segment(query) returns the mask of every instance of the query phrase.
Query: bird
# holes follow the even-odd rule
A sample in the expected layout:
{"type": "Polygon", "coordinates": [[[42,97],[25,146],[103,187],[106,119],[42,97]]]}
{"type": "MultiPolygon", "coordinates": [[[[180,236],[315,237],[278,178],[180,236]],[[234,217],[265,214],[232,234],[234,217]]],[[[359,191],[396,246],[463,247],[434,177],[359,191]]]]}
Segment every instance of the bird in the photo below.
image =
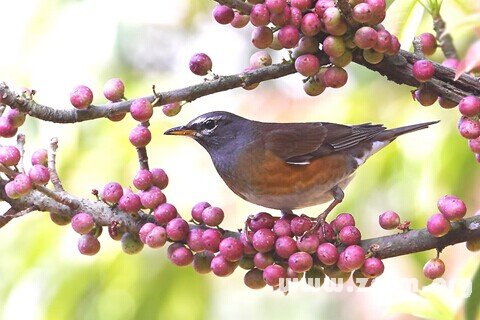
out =
{"type": "Polygon", "coordinates": [[[294,210],[317,205],[331,201],[329,205],[317,218],[313,229],[317,229],[324,224],[328,214],[344,199],[344,189],[352,179],[358,167],[365,163],[368,158],[389,144],[400,135],[427,128],[440,121],[433,121],[389,129],[380,124],[365,123],[356,125],[346,125],[327,122],[273,123],[255,121],[224,111],[213,111],[199,116],[184,125],[169,129],[163,134],[185,136],[193,138],[208,152],[219,175],[233,192],[244,200],[263,207],[280,210],[284,214],[293,213],[294,210]]]}

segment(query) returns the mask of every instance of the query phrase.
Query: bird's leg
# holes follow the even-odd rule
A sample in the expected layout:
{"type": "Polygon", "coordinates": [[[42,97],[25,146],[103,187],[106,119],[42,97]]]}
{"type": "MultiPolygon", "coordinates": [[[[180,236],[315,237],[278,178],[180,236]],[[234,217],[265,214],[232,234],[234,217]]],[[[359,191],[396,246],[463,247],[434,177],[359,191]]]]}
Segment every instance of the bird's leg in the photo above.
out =
{"type": "Polygon", "coordinates": [[[336,206],[342,202],[344,198],[344,193],[343,191],[340,187],[336,186],[329,191],[332,193],[334,199],[326,209],[323,213],[318,216],[315,224],[311,230],[313,232],[317,231],[321,226],[322,228],[322,232],[324,237],[325,235],[325,221],[328,215],[336,206]]]}

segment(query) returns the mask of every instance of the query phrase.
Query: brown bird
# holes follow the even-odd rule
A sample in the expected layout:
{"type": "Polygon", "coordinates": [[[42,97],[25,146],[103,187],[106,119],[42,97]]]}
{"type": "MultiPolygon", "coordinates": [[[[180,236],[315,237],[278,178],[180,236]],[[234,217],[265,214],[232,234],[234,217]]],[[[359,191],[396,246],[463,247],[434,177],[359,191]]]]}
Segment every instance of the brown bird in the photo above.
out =
{"type": "Polygon", "coordinates": [[[269,208],[278,209],[285,213],[291,213],[293,209],[297,209],[317,205],[334,199],[325,211],[317,218],[316,229],[323,224],[329,212],[344,199],[343,190],[351,180],[357,168],[361,165],[372,155],[403,134],[426,128],[439,121],[422,123],[388,130],[382,125],[369,123],[350,126],[325,122],[297,123],[267,123],[249,120],[227,112],[210,112],[195,118],[186,125],[166,130],[165,135],[182,135],[191,137],[204,147],[210,155],[216,169],[229,188],[240,197],[252,203],[269,208]]]}

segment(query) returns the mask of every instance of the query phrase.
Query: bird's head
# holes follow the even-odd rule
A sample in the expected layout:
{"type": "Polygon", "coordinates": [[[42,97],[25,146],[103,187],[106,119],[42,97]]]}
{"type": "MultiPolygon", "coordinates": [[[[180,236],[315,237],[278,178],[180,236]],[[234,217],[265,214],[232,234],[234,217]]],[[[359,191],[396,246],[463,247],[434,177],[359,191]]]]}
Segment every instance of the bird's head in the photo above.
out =
{"type": "Polygon", "coordinates": [[[243,142],[249,135],[252,121],[228,112],[218,111],[214,111],[199,116],[185,125],[169,129],[163,134],[168,135],[178,135],[187,136],[193,138],[207,150],[211,154],[224,147],[236,148],[237,144],[243,142]]]}

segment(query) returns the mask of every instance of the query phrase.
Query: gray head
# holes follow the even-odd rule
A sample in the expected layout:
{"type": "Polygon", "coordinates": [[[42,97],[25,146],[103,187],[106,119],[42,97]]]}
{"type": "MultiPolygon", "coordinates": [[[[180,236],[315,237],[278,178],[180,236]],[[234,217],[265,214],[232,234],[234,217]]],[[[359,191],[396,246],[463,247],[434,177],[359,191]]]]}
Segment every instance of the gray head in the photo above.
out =
{"type": "Polygon", "coordinates": [[[214,111],[202,115],[192,120],[187,125],[171,128],[163,134],[170,135],[179,135],[188,136],[194,139],[200,144],[212,155],[217,151],[226,147],[234,149],[240,144],[244,143],[250,135],[252,121],[228,112],[220,111],[214,111]]]}

